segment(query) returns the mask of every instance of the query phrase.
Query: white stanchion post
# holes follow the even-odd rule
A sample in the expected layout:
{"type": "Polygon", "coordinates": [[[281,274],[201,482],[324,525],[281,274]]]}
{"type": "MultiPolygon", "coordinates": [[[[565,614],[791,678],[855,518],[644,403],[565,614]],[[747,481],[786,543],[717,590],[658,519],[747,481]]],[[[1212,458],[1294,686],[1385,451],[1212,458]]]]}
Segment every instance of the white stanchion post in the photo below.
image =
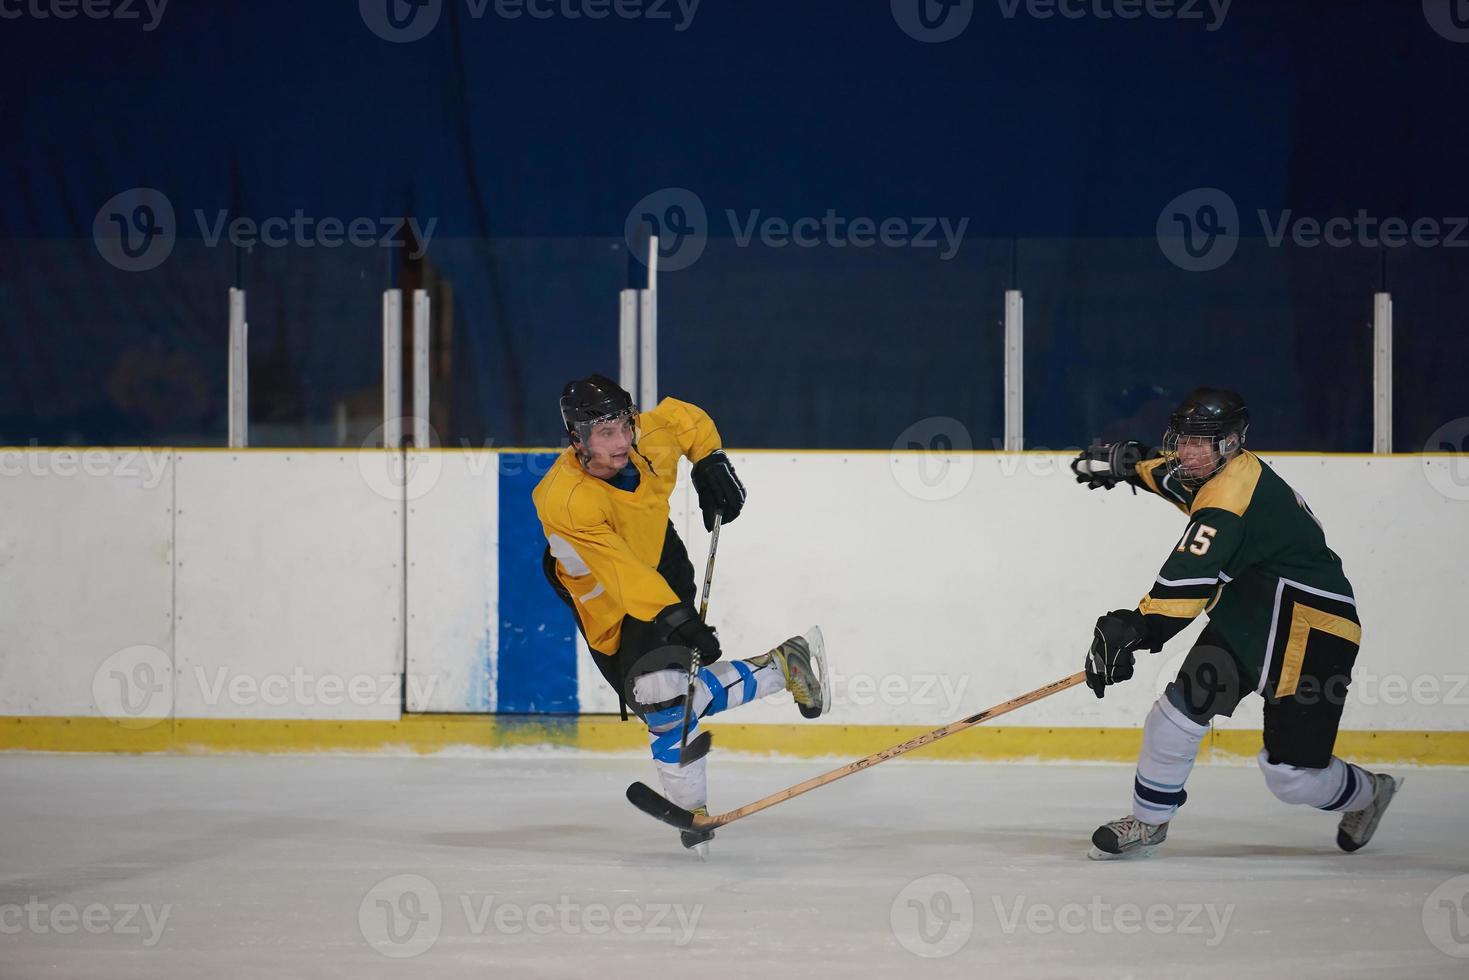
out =
{"type": "Polygon", "coordinates": [[[634,289],[623,289],[619,295],[619,385],[630,393],[636,393],[638,389],[638,339],[639,291],[634,289]]]}
{"type": "Polygon", "coordinates": [[[1393,328],[1393,305],[1390,293],[1382,292],[1374,294],[1374,454],[1392,454],[1393,357],[1392,352],[1393,328]]]}
{"type": "Polygon", "coordinates": [[[649,239],[648,268],[648,289],[641,291],[639,309],[639,403],[642,410],[651,410],[657,403],[658,383],[657,342],[658,320],[657,291],[658,256],[658,236],[652,234],[649,239]]]}
{"type": "Polygon", "coordinates": [[[229,310],[228,409],[228,445],[232,448],[242,448],[248,446],[248,335],[246,295],[244,290],[231,287],[228,294],[229,310]]]}
{"type": "Polygon", "coordinates": [[[384,449],[398,449],[402,447],[402,290],[390,289],[383,292],[383,381],[384,415],[383,428],[384,449]]]}
{"type": "Polygon", "coordinates": [[[1004,317],[1005,332],[1004,371],[1004,446],[1006,452],[1020,452],[1024,447],[1023,403],[1024,335],[1023,296],[1020,290],[1007,290],[1005,294],[1004,317]]]}
{"type": "Polygon", "coordinates": [[[431,303],[427,290],[415,289],[413,296],[413,445],[415,449],[430,449],[430,359],[431,355],[430,328],[431,303]]]}

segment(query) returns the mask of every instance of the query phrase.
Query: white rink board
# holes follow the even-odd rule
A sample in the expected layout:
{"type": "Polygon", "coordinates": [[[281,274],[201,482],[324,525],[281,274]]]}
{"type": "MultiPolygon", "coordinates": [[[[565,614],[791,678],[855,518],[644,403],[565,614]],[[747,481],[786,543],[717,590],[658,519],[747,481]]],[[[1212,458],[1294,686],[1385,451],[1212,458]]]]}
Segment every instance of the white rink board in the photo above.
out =
{"type": "Polygon", "coordinates": [[[177,463],[177,564],[175,706],[178,717],[394,719],[399,718],[403,652],[401,606],[403,596],[401,504],[379,493],[363,473],[383,453],[253,452],[212,452],[181,454],[177,463]]]}
{"type": "Polygon", "coordinates": [[[407,553],[408,625],[408,710],[424,712],[495,712],[499,628],[499,505],[498,452],[460,452],[409,453],[418,469],[406,483],[408,497],[407,553]]]}
{"type": "MultiPolygon", "coordinates": [[[[722,534],[711,614],[727,656],[750,656],[815,622],[822,624],[837,685],[832,723],[940,725],[1082,669],[1094,619],[1108,610],[1134,606],[1149,587],[1183,528],[1183,516],[1167,503],[1143,493],[1090,491],[1074,483],[1064,455],[956,454],[945,468],[913,454],[731,453],[750,495],[744,514],[722,534]]],[[[1469,540],[1469,502],[1441,494],[1424,472],[1441,461],[1410,458],[1267,456],[1266,460],[1312,504],[1354,585],[1364,624],[1364,646],[1342,728],[1368,730],[1469,730],[1469,670],[1461,628],[1442,610],[1458,608],[1466,577],[1462,556],[1446,543],[1469,540]],[[1388,674],[1430,696],[1402,696],[1388,674]]],[[[1042,701],[1008,718],[1007,723],[1031,726],[1137,726],[1202,624],[1202,619],[1155,657],[1141,655],[1137,677],[1097,701],[1085,690],[1042,701]]],[[[784,723],[796,720],[788,701],[777,699],[729,714],[730,721],[784,723]]],[[[1252,697],[1227,726],[1260,727],[1260,701],[1252,697]]],[[[708,539],[700,526],[687,537],[691,556],[704,555],[708,539]]]]}
{"type": "MultiPolygon", "coordinates": [[[[166,450],[6,450],[0,475],[0,694],[0,715],[98,716],[93,680],[108,686],[113,667],[126,671],[134,665],[123,651],[140,646],[152,648],[159,673],[166,675],[172,656],[172,533],[173,479],[172,454],[166,450]]],[[[166,700],[147,705],[150,713],[167,714],[166,700]]]]}

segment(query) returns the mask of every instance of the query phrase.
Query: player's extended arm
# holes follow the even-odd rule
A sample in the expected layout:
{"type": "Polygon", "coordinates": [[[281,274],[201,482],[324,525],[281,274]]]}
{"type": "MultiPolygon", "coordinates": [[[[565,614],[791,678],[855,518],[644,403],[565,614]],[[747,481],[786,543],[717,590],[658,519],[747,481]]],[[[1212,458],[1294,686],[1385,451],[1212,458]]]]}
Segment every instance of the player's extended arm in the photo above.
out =
{"type": "Polygon", "coordinates": [[[1190,498],[1167,478],[1165,465],[1160,450],[1144,446],[1141,442],[1130,440],[1111,444],[1094,444],[1081,452],[1070,465],[1077,482],[1091,489],[1103,488],[1109,490],[1121,483],[1155,494],[1187,512],[1190,498]]]}
{"type": "Polygon", "coordinates": [[[1156,652],[1204,611],[1221,580],[1221,575],[1239,548],[1243,537],[1242,518],[1219,508],[1204,508],[1195,514],[1149,590],[1136,609],[1113,611],[1097,619],[1087,661],[1087,683],[1100,699],[1106,686],[1131,678],[1133,671],[1133,651],[1140,648],[1156,652]]]}

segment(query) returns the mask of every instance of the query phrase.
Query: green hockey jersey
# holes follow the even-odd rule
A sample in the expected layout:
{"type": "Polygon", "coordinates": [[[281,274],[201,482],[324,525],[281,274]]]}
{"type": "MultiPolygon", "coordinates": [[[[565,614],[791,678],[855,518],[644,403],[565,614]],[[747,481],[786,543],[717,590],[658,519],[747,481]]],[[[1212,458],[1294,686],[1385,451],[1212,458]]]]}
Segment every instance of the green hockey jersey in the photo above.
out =
{"type": "Polygon", "coordinates": [[[1283,698],[1295,693],[1309,632],[1317,628],[1360,645],[1360,626],[1354,594],[1337,555],[1328,547],[1323,528],[1303,498],[1255,454],[1243,450],[1197,491],[1184,487],[1168,473],[1161,458],[1142,462],[1132,483],[1173,503],[1189,517],[1188,526],[1137,609],[1145,616],[1155,651],[1202,612],[1208,615],[1214,638],[1228,649],[1259,693],[1283,698]]]}

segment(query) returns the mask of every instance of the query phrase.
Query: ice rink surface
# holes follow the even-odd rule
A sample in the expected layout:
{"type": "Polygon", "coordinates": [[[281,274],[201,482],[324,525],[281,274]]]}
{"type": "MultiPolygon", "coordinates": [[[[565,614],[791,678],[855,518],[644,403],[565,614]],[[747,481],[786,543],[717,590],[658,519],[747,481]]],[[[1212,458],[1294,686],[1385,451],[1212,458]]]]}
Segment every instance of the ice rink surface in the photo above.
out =
{"type": "MultiPolygon", "coordinates": [[[[1407,783],[1369,849],[1345,856],[1334,845],[1335,816],[1276,803],[1254,767],[1199,767],[1162,854],[1151,860],[1099,864],[1084,857],[1090,831],[1130,806],[1131,767],[974,765],[901,761],[863,773],[721,830],[706,864],[682,849],[673,832],[632,809],[621,796],[630,779],[653,780],[646,761],[549,752],[450,758],[0,755],[0,978],[413,977],[719,978],[728,977],[1209,977],[1230,978],[1469,977],[1469,775],[1461,770],[1405,770],[1407,783]]],[[[832,766],[822,762],[731,761],[715,756],[712,768],[713,808],[728,810],[832,766]]]]}

